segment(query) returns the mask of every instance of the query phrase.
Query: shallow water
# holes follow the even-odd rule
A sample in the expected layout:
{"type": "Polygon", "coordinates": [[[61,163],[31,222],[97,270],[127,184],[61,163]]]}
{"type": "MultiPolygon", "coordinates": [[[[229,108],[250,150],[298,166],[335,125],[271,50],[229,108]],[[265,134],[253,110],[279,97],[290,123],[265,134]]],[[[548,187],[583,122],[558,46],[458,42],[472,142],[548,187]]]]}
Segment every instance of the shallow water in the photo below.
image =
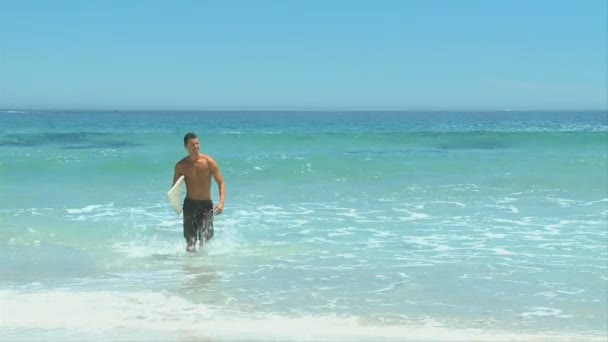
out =
{"type": "Polygon", "coordinates": [[[0,186],[7,195],[0,198],[0,324],[6,340],[126,339],[213,340],[404,340],[574,340],[605,339],[607,328],[608,114],[604,112],[490,112],[486,113],[412,112],[23,112],[0,112],[0,186]],[[182,138],[187,131],[198,132],[202,151],[216,158],[228,185],[225,213],[215,219],[215,238],[195,256],[185,253],[181,222],[165,199],[176,162],[185,155],[182,138]]]}

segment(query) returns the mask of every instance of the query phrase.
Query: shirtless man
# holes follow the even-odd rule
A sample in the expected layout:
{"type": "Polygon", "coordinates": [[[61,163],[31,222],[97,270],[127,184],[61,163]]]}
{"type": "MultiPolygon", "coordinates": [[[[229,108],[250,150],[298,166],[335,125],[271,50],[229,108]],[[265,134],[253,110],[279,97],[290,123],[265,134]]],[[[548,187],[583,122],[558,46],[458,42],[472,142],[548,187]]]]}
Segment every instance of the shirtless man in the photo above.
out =
{"type": "Polygon", "coordinates": [[[196,252],[196,240],[199,239],[201,248],[204,243],[212,238],[214,233],[213,226],[213,216],[221,214],[223,211],[225,198],[225,184],[217,162],[209,156],[199,153],[199,143],[197,135],[193,133],[187,133],[184,137],[184,147],[188,152],[188,156],[179,161],[175,166],[175,170],[173,180],[173,185],[183,175],[185,179],[187,194],[183,204],[183,231],[187,244],[186,250],[189,252],[196,252]],[[219,203],[214,210],[211,198],[211,177],[213,177],[218,186],[220,198],[219,203]]]}

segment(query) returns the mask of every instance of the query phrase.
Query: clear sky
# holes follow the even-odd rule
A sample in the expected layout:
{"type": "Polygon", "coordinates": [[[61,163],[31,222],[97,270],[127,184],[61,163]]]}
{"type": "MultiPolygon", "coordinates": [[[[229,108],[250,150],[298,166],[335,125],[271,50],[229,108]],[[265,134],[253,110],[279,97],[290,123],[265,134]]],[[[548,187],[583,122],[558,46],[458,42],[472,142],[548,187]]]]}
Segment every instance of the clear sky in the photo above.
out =
{"type": "Polygon", "coordinates": [[[385,1],[327,0],[174,1],[95,0],[0,0],[0,108],[98,109],[437,109],[483,110],[488,109],[608,109],[608,0],[478,0],[385,1]]]}

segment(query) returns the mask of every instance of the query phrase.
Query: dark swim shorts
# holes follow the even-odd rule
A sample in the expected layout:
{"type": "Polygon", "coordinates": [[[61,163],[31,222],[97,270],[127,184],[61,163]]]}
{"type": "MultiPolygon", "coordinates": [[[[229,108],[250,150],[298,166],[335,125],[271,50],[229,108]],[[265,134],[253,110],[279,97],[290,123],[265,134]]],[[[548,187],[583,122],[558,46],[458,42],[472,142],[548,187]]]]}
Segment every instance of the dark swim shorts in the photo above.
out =
{"type": "Polygon", "coordinates": [[[184,237],[187,241],[191,241],[195,242],[198,238],[201,242],[210,240],[214,236],[213,221],[213,202],[210,200],[193,200],[186,197],[183,204],[183,229],[184,237]]]}

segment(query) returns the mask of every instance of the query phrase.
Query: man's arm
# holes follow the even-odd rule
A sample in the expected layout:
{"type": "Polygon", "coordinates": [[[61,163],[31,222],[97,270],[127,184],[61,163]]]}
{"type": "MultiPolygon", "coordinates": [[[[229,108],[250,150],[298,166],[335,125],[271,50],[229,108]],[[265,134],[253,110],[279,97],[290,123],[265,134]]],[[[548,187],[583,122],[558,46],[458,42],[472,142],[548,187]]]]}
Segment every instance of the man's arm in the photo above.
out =
{"type": "Polygon", "coordinates": [[[175,184],[177,181],[183,174],[181,171],[181,165],[180,167],[181,162],[177,162],[175,166],[174,175],[172,183],[172,186],[175,185],[175,184]]]}
{"type": "Polygon", "coordinates": [[[221,172],[217,163],[215,160],[211,159],[211,171],[215,181],[217,183],[220,196],[219,202],[215,209],[214,213],[217,215],[221,214],[223,212],[225,197],[225,184],[221,172]]]}

